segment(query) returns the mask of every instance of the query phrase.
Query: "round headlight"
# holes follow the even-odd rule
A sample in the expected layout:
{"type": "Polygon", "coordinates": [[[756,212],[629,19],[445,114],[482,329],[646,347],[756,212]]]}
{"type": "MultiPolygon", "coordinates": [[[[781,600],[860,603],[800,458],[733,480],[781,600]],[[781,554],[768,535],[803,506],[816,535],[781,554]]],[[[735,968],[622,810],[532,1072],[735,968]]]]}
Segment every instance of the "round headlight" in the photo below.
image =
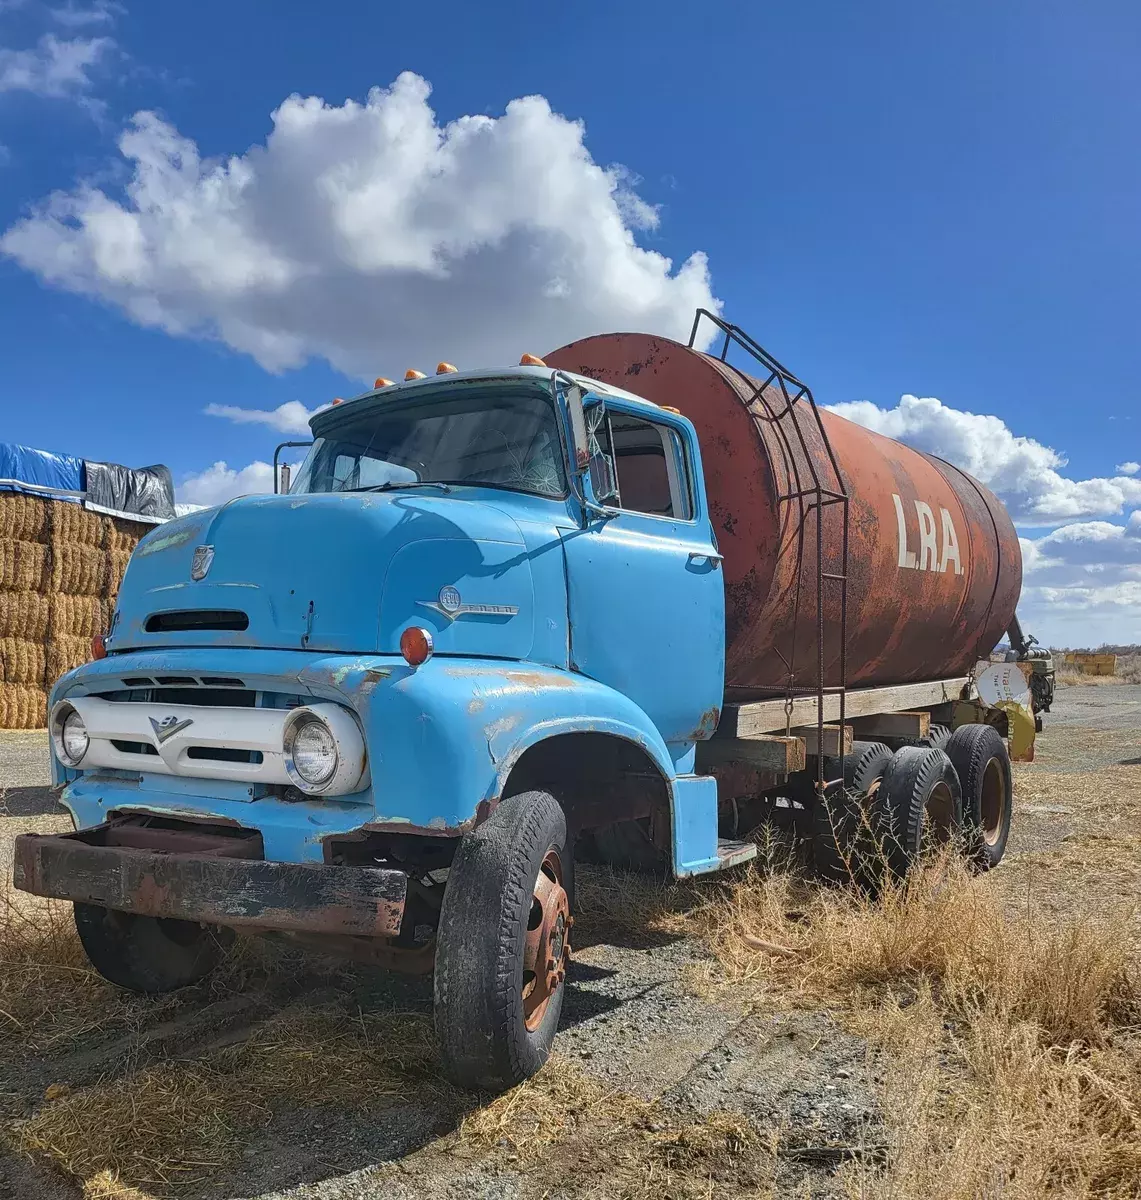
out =
{"type": "Polygon", "coordinates": [[[327,783],[334,775],[338,766],[338,753],[333,735],[325,723],[316,717],[301,717],[289,730],[286,740],[286,752],[293,772],[303,786],[318,788],[327,783]]]}
{"type": "Polygon", "coordinates": [[[89,739],[83,719],[74,708],[67,706],[57,713],[53,728],[55,746],[58,757],[69,766],[77,766],[86,754],[89,746],[89,739]]]}

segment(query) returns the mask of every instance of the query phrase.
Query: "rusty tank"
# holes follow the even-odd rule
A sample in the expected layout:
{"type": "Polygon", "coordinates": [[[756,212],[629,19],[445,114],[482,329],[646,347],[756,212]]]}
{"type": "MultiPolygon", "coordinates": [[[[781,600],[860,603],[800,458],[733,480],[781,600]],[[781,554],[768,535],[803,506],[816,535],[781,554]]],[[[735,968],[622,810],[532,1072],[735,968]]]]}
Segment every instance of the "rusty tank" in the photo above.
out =
{"type": "Polygon", "coordinates": [[[776,381],[768,386],[730,363],[665,338],[624,332],[587,337],[544,356],[547,365],[589,376],[682,412],[697,427],[710,513],[723,562],[726,599],[726,696],[736,701],[812,689],[824,675],[825,686],[879,686],[960,676],[989,654],[1011,622],[1020,593],[1022,568],[1018,536],[1002,503],[982,484],[952,465],[820,409],[776,381]]]}

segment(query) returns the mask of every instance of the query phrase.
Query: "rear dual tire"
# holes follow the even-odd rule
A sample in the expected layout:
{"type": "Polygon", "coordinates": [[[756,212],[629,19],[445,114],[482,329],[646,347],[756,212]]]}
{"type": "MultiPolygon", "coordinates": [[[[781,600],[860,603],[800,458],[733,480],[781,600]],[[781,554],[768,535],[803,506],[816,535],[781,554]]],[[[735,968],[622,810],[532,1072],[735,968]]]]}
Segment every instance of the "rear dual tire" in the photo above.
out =
{"type": "Polygon", "coordinates": [[[885,875],[901,880],[927,847],[960,838],[971,862],[983,871],[998,865],[1004,854],[1010,830],[1012,802],[1011,768],[1005,742],[992,726],[972,723],[952,732],[935,725],[925,742],[893,752],[881,743],[856,742],[844,763],[844,786],[813,807],[813,850],[818,875],[831,882],[871,884],[885,875]]]}
{"type": "Polygon", "coordinates": [[[958,776],[947,754],[937,747],[907,746],[895,752],[885,770],[879,788],[870,805],[871,823],[878,845],[878,864],[896,881],[902,880],[925,851],[951,841],[959,835],[963,817],[962,793],[958,776]]]}
{"type": "Polygon", "coordinates": [[[962,788],[964,833],[967,854],[980,870],[988,870],[998,865],[1004,855],[1010,831],[1012,812],[1012,775],[1009,755],[1005,741],[993,727],[983,724],[969,724],[956,729],[947,743],[946,752],[957,773],[962,788]]]}

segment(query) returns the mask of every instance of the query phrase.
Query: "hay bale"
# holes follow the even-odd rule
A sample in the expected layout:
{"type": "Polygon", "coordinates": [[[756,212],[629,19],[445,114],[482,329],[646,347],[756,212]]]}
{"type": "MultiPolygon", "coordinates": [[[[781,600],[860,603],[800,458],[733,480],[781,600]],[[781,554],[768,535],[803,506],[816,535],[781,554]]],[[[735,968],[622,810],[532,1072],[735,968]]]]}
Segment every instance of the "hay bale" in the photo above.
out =
{"type": "Polygon", "coordinates": [[[48,547],[35,542],[8,538],[0,538],[0,590],[20,592],[44,592],[48,590],[49,575],[48,568],[48,547]]]}
{"type": "Polygon", "coordinates": [[[47,635],[50,609],[48,596],[35,592],[10,592],[0,591],[0,637],[20,638],[35,641],[43,641],[47,635]]]}
{"type": "Polygon", "coordinates": [[[45,541],[48,520],[48,514],[50,501],[16,492],[1,492],[0,497],[0,537],[26,541],[45,541]]]}
{"type": "Polygon", "coordinates": [[[47,692],[41,687],[0,682],[0,728],[9,729],[38,729],[45,728],[47,719],[47,692]]]}
{"type": "Polygon", "coordinates": [[[42,686],[45,676],[46,660],[44,643],[9,637],[0,639],[0,681],[11,683],[42,686]]]}
{"type": "Polygon", "coordinates": [[[52,635],[47,642],[46,679],[49,685],[54,685],[58,678],[78,666],[91,660],[91,643],[90,638],[65,635],[52,635]]]}
{"type": "Polygon", "coordinates": [[[60,542],[53,539],[51,547],[51,560],[50,591],[58,593],[99,596],[105,593],[108,577],[108,558],[102,550],[85,544],[60,542]]]}
{"type": "Polygon", "coordinates": [[[112,519],[101,514],[87,510],[81,504],[59,501],[54,503],[50,515],[52,539],[61,542],[88,546],[100,549],[104,547],[112,519]]]}
{"type": "Polygon", "coordinates": [[[131,552],[144,535],[154,527],[146,523],[131,521],[117,517],[111,519],[111,527],[108,532],[106,545],[106,549],[111,552],[131,552]]]}
{"type": "Polygon", "coordinates": [[[109,615],[109,603],[99,596],[57,594],[50,597],[50,636],[66,635],[90,639],[94,634],[106,632],[109,615]]]}
{"type": "Polygon", "coordinates": [[[117,551],[113,550],[108,553],[109,571],[107,594],[113,602],[117,596],[131,556],[131,551],[117,551]]]}

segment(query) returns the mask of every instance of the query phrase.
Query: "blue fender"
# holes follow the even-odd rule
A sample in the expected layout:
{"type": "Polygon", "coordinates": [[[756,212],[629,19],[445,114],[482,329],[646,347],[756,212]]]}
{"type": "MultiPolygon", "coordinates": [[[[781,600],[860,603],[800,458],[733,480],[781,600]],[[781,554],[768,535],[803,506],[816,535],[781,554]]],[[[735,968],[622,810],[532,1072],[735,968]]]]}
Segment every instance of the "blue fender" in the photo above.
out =
{"type": "Polygon", "coordinates": [[[671,789],[676,773],[669,751],[649,718],[626,696],[583,676],[546,666],[440,656],[413,670],[400,660],[358,659],[349,663],[326,657],[302,670],[299,681],[326,692],[331,678],[327,672],[336,663],[336,685],[359,715],[369,748],[376,824],[406,824],[418,829],[448,833],[468,828],[478,817],[481,803],[498,799],[514,765],[528,748],[549,737],[576,732],[600,732],[623,738],[645,749],[671,789]]]}

